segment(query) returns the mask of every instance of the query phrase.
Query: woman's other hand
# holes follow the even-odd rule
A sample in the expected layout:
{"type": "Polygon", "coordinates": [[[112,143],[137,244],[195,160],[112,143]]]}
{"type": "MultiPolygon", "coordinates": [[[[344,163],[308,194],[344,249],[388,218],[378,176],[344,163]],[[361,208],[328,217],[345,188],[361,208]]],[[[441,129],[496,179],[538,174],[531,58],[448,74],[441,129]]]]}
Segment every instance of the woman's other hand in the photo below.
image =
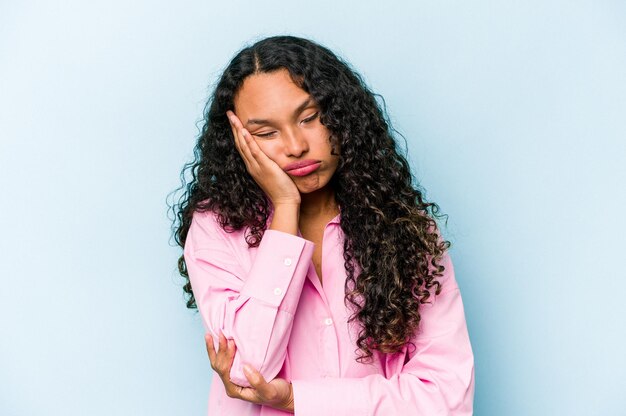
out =
{"type": "Polygon", "coordinates": [[[243,387],[235,384],[230,381],[230,372],[236,349],[235,344],[233,340],[227,340],[220,332],[218,351],[215,351],[212,337],[208,334],[205,335],[205,342],[212,369],[218,374],[224,385],[228,397],[235,398],[258,404],[269,406],[284,411],[294,412],[294,406],[293,391],[291,383],[284,379],[276,378],[268,383],[264,378],[257,370],[247,365],[244,366],[244,373],[249,382],[252,387],[243,387]]]}
{"type": "Polygon", "coordinates": [[[231,111],[226,111],[228,116],[235,141],[235,145],[240,154],[243,159],[248,171],[255,181],[269,197],[275,207],[282,204],[300,204],[301,200],[299,191],[293,180],[289,176],[281,167],[267,156],[260,148],[249,132],[245,129],[237,116],[231,111]]]}

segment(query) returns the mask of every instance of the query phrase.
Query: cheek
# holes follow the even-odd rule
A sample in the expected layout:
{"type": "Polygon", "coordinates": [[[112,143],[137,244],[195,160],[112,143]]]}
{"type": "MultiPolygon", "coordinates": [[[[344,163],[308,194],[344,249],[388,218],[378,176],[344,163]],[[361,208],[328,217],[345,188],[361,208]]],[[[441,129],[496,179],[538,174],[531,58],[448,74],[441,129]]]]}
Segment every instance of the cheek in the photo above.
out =
{"type": "Polygon", "coordinates": [[[276,141],[270,142],[266,141],[256,140],[256,142],[259,147],[264,154],[270,159],[274,161],[276,161],[276,156],[278,151],[278,147],[276,143],[276,141]]]}
{"type": "Polygon", "coordinates": [[[313,144],[317,147],[328,147],[330,150],[330,136],[331,134],[329,130],[322,125],[320,125],[315,128],[308,130],[304,132],[304,136],[309,143],[313,144]]]}

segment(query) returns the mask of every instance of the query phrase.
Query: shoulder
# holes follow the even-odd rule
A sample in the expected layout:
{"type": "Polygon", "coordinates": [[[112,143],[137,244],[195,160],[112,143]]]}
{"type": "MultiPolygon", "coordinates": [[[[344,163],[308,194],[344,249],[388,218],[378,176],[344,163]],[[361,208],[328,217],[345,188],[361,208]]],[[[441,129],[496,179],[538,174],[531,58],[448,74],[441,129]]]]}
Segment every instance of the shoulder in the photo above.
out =
{"type": "Polygon", "coordinates": [[[214,247],[221,244],[234,242],[233,246],[238,246],[237,241],[243,239],[243,231],[226,232],[221,225],[219,221],[219,214],[211,210],[204,211],[194,211],[185,242],[185,250],[199,250],[205,248],[214,247]]]}
{"type": "Polygon", "coordinates": [[[207,211],[194,211],[190,225],[188,237],[197,238],[209,238],[207,239],[219,238],[221,233],[223,230],[218,221],[218,214],[213,211],[209,210],[207,211]]]}
{"type": "Polygon", "coordinates": [[[458,289],[458,285],[456,280],[454,267],[451,256],[449,250],[445,250],[441,258],[437,260],[437,264],[444,268],[440,276],[436,276],[436,280],[441,284],[441,288],[440,295],[458,289]]]}

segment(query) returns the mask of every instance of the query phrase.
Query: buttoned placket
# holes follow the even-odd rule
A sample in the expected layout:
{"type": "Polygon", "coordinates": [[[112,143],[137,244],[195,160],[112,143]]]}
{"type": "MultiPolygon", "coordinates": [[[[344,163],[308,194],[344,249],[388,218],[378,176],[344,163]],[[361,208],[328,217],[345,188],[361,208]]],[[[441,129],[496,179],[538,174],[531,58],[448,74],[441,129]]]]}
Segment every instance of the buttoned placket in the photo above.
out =
{"type": "MultiPolygon", "coordinates": [[[[318,299],[321,303],[322,307],[316,310],[321,314],[317,317],[319,335],[318,340],[318,344],[322,377],[340,377],[339,346],[338,337],[328,298],[317,274],[312,259],[307,273],[307,277],[316,289],[318,299]]],[[[332,278],[332,275],[324,271],[324,258],[327,258],[327,252],[328,248],[323,241],[328,241],[327,237],[327,233],[329,226],[339,226],[338,224],[329,222],[325,227],[321,242],[322,246],[321,266],[322,274],[327,279],[332,278]]],[[[297,234],[302,237],[299,229],[297,234]]]]}
{"type": "MultiPolygon", "coordinates": [[[[284,289],[280,287],[275,287],[273,291],[274,295],[279,296],[281,296],[284,292],[285,289],[284,289]]],[[[293,262],[291,258],[289,257],[285,257],[283,260],[284,267],[289,267],[291,266],[293,262]]]]}

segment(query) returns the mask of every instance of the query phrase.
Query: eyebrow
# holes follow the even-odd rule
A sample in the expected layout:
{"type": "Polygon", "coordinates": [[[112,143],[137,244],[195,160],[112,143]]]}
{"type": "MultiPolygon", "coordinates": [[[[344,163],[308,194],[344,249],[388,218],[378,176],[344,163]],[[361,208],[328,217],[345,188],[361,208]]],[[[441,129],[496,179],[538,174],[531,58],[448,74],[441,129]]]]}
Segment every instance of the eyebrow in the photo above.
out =
{"type": "MultiPolygon", "coordinates": [[[[271,124],[273,120],[263,119],[248,119],[248,120],[245,125],[248,126],[253,124],[258,125],[262,125],[271,124]]],[[[313,98],[309,97],[295,109],[294,114],[298,114],[304,110],[306,108],[312,103],[312,99],[313,98]]]]}

